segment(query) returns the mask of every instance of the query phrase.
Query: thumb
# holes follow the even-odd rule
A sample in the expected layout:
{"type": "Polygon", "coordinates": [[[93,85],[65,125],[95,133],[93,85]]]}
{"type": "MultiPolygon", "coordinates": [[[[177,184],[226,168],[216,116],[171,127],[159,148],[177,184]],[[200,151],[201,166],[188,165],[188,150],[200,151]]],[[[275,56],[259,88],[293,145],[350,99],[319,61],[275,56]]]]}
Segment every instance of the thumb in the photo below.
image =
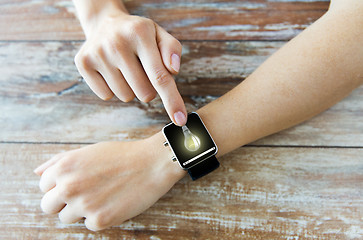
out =
{"type": "Polygon", "coordinates": [[[163,62],[164,66],[168,69],[169,72],[173,74],[177,74],[179,72],[181,59],[182,46],[180,42],[161,27],[157,25],[156,26],[156,37],[157,43],[163,62]]]}

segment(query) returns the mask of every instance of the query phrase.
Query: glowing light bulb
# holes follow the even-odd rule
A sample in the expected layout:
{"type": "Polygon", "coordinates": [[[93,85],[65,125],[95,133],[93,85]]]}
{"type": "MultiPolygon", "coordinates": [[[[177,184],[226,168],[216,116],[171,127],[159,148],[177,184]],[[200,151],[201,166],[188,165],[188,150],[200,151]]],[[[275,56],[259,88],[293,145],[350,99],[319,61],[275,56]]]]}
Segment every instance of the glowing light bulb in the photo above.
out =
{"type": "Polygon", "coordinates": [[[195,151],[199,149],[201,144],[200,141],[200,140],[196,135],[192,133],[186,125],[182,126],[183,133],[185,138],[184,140],[184,144],[186,148],[190,151],[195,151]]]}

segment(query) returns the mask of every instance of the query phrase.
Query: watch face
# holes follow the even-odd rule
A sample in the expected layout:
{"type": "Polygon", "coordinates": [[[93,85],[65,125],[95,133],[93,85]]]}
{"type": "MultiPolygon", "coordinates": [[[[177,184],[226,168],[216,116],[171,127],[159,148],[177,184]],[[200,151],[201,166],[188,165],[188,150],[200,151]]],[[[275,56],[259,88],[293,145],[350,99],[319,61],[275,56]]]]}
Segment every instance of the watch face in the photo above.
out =
{"type": "Polygon", "coordinates": [[[215,155],[217,152],[217,147],[214,142],[207,130],[202,121],[197,113],[193,112],[188,115],[188,120],[185,126],[181,127],[174,125],[176,124],[171,123],[167,125],[163,128],[163,133],[167,140],[179,163],[182,168],[187,169],[211,156],[215,155]]]}

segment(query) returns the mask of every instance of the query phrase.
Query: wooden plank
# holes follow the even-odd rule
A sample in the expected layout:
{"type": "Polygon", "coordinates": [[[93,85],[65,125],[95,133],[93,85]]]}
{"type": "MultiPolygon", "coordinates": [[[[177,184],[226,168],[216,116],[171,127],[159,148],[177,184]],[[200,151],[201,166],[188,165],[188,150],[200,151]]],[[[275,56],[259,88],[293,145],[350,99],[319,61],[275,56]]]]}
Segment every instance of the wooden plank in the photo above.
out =
{"type": "MultiPolygon", "coordinates": [[[[169,121],[162,107],[160,100],[156,100],[149,104],[142,104],[138,102],[129,105],[117,102],[103,103],[96,99],[90,101],[79,99],[80,102],[73,102],[72,99],[68,99],[68,95],[29,99],[9,98],[0,98],[0,113],[0,120],[2,129],[0,133],[1,142],[94,142],[112,140],[133,140],[147,137],[160,130],[169,121]]],[[[262,145],[328,146],[353,146],[362,147],[363,139],[363,123],[361,119],[363,87],[361,87],[349,97],[327,111],[304,123],[251,144],[262,145]]],[[[187,104],[188,110],[195,109],[191,105],[187,104]]],[[[86,91],[86,86],[82,85],[83,90],[86,91]]]]}
{"type": "MultiPolygon", "coordinates": [[[[176,78],[177,83],[180,90],[183,95],[192,95],[204,96],[209,95],[218,96],[222,95],[234,87],[249,75],[269,56],[281,47],[285,42],[258,42],[254,41],[242,42],[193,42],[187,41],[183,43],[183,51],[181,68],[180,73],[176,78]]],[[[0,94],[4,96],[19,96],[41,94],[59,93],[70,87],[79,83],[79,75],[73,61],[74,57],[81,46],[82,42],[57,42],[0,42],[0,70],[2,74],[0,78],[1,85],[0,94]]]]}
{"type": "MultiPolygon", "coordinates": [[[[230,40],[234,39],[245,40],[269,39],[278,40],[285,40],[293,37],[325,13],[329,5],[329,1],[321,1],[277,0],[273,1],[261,0],[236,1],[232,0],[216,1],[187,1],[133,0],[135,1],[124,1],[130,13],[151,18],[180,40],[230,40]]],[[[79,40],[84,38],[81,28],[75,16],[75,10],[71,0],[54,0],[50,1],[42,0],[34,1],[18,0],[10,1],[2,0],[0,11],[0,40],[79,40]]]]}
{"type": "Polygon", "coordinates": [[[283,148],[255,147],[241,148],[221,158],[222,165],[219,170],[195,182],[185,178],[151,208],[144,213],[122,225],[97,233],[93,233],[87,230],[82,223],[67,225],[61,224],[56,215],[43,215],[39,206],[42,195],[38,187],[38,177],[32,173],[32,169],[58,152],[76,148],[80,145],[0,144],[0,168],[2,169],[0,191],[0,239],[119,239],[122,235],[123,239],[248,239],[360,239],[363,235],[363,174],[363,149],[305,148],[283,148]]]}
{"type": "MultiPolygon", "coordinates": [[[[5,142],[95,142],[109,140],[129,140],[147,137],[160,130],[165,123],[169,122],[159,98],[147,104],[141,103],[136,100],[130,103],[122,103],[114,99],[108,102],[101,101],[92,93],[84,82],[79,81],[80,77],[73,63],[73,58],[81,43],[77,42],[28,42],[6,43],[2,42],[0,46],[0,70],[2,74],[0,78],[0,112],[0,122],[2,129],[0,133],[0,141],[5,142]]],[[[281,46],[283,42],[183,42],[184,48],[181,71],[176,80],[179,88],[184,98],[188,110],[192,111],[202,107],[238,84],[269,56],[281,46]]],[[[350,96],[327,111],[305,123],[298,126],[263,139],[253,144],[262,145],[353,146],[362,146],[363,140],[363,123],[361,116],[363,105],[363,86],[355,91],[350,96]]]]}

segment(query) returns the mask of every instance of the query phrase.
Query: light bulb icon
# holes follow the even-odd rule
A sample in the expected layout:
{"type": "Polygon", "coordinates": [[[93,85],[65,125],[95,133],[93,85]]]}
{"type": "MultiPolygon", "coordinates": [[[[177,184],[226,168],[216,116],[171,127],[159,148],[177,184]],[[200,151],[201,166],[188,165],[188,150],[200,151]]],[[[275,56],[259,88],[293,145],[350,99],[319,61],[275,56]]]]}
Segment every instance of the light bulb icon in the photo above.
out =
{"type": "Polygon", "coordinates": [[[200,140],[196,135],[192,133],[186,125],[182,126],[182,128],[184,136],[184,144],[186,148],[190,151],[195,151],[199,149],[201,145],[200,140]]]}

